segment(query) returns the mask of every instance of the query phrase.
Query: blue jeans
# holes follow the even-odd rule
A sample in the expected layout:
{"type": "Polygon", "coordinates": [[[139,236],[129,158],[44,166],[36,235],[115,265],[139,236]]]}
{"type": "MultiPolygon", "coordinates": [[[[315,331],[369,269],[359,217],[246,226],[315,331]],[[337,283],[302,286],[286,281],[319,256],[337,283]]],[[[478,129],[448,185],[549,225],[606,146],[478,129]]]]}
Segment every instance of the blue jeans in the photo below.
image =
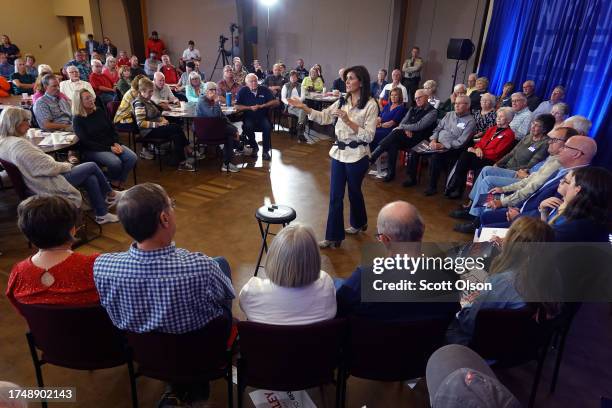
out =
{"type": "Polygon", "coordinates": [[[62,174],[67,181],[76,188],[84,187],[88,195],[95,212],[96,216],[105,216],[108,212],[108,207],[105,200],[108,193],[111,192],[111,188],[102,172],[96,163],[88,162],[73,167],[71,171],[62,174]]]}
{"type": "Polygon", "coordinates": [[[345,238],[343,208],[343,201],[346,187],[348,184],[348,191],[350,206],[350,225],[355,228],[361,228],[367,224],[367,216],[364,199],[361,189],[362,181],[369,167],[369,161],[367,156],[365,156],[357,162],[351,163],[344,163],[332,158],[331,167],[330,194],[330,199],[325,239],[332,241],[340,241],[345,238]]]}
{"type": "Polygon", "coordinates": [[[121,144],[123,151],[119,156],[111,151],[84,151],[83,154],[86,160],[89,160],[107,168],[108,178],[113,181],[125,182],[130,172],[135,167],[137,160],[137,155],[127,147],[121,144]]]}
{"type": "Polygon", "coordinates": [[[258,148],[257,143],[255,137],[255,131],[259,130],[262,131],[263,147],[263,152],[268,152],[271,148],[271,138],[272,126],[267,116],[262,116],[255,118],[245,118],[242,127],[243,135],[247,137],[249,146],[255,150],[258,148]]]}
{"type": "Polygon", "coordinates": [[[485,166],[482,170],[477,178],[469,195],[472,203],[469,213],[476,217],[480,216],[485,211],[485,207],[476,205],[479,195],[486,194],[494,187],[502,187],[516,182],[520,180],[514,177],[516,171],[490,166],[485,166]]]}

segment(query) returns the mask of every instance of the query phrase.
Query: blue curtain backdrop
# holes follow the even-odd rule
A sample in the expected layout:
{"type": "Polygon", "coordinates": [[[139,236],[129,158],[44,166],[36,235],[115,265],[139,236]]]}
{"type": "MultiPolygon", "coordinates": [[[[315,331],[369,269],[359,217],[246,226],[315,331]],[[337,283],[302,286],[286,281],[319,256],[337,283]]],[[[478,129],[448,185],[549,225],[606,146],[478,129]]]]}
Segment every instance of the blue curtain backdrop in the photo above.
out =
{"type": "Polygon", "coordinates": [[[598,140],[598,164],[612,167],[611,101],[612,95],[612,0],[494,0],[492,15],[478,75],[489,77],[491,91],[500,95],[504,82],[513,81],[519,91],[523,81],[530,79],[536,81],[536,91],[544,100],[548,100],[553,88],[560,83],[566,87],[566,102],[570,105],[571,113],[585,116],[594,123],[590,134],[598,140]]]}

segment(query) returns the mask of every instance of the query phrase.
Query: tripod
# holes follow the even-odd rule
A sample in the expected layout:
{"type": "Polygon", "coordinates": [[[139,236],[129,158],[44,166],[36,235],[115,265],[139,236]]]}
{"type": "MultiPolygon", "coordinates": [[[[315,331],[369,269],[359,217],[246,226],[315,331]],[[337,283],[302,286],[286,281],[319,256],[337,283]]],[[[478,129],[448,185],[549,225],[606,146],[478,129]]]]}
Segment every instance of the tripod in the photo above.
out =
{"type": "Polygon", "coordinates": [[[209,78],[209,81],[211,81],[220,61],[221,59],[222,64],[220,69],[223,70],[223,67],[230,64],[228,56],[228,52],[226,51],[225,50],[223,46],[219,46],[218,51],[218,55],[213,69],[209,78]]]}

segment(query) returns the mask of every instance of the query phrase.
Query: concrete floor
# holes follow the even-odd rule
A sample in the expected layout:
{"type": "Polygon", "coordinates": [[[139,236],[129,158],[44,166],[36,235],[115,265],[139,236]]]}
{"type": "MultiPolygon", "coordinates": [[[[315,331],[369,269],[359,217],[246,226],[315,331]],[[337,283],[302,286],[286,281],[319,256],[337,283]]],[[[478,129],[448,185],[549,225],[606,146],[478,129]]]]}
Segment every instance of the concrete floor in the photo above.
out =
{"type": "MultiPolygon", "coordinates": [[[[289,205],[297,210],[297,221],[311,225],[321,240],[324,236],[329,190],[329,141],[324,140],[312,145],[298,143],[289,139],[286,133],[278,132],[273,137],[274,148],[273,162],[250,161],[248,167],[236,174],[224,174],[219,171],[220,159],[212,157],[202,161],[198,173],[183,173],[166,166],[160,174],[155,162],[139,161],[138,180],[160,183],[177,202],[178,226],[176,241],[178,246],[212,255],[223,255],[229,260],[236,293],[252,275],[260,243],[259,231],[254,216],[255,210],[267,201],[289,205]]],[[[601,395],[612,396],[612,318],[608,305],[587,305],[580,312],[570,334],[557,392],[551,397],[547,392],[552,369],[553,355],[549,356],[544,372],[537,405],[548,407],[596,407],[601,395]]],[[[368,212],[370,229],[364,234],[348,238],[339,249],[323,251],[323,269],[335,277],[347,277],[359,262],[361,245],[374,239],[377,212],[385,203],[400,199],[410,201],[420,209],[426,224],[425,240],[431,242],[468,241],[471,237],[451,231],[454,223],[447,215],[458,203],[439,196],[423,197],[424,184],[408,189],[400,187],[401,178],[391,183],[383,183],[368,175],[363,188],[368,212]]],[[[48,386],[77,386],[77,404],[50,404],[59,407],[130,407],[129,385],[126,367],[86,372],[47,366],[42,369],[48,386]]],[[[28,326],[12,308],[4,296],[0,296],[0,378],[26,386],[35,385],[35,376],[24,335],[28,326]]],[[[347,407],[418,407],[427,406],[427,393],[423,380],[413,389],[398,383],[381,383],[350,378],[347,407]]],[[[12,190],[0,190],[0,288],[4,294],[11,266],[31,253],[17,229],[15,223],[16,198],[12,190]]],[[[128,247],[130,240],[119,224],[104,225],[102,237],[79,249],[83,253],[122,251],[128,247]]],[[[535,365],[499,372],[500,377],[521,401],[526,401],[535,365]]],[[[154,407],[165,386],[159,381],[143,378],[138,380],[140,407],[154,407]]],[[[210,400],[197,406],[221,407],[227,405],[223,381],[213,383],[210,400]]],[[[334,388],[330,386],[323,390],[315,389],[308,392],[318,406],[333,406],[334,388]]],[[[235,301],[233,308],[236,317],[244,318],[235,301]]],[[[348,219],[348,204],[346,200],[344,219],[348,219]]]]}

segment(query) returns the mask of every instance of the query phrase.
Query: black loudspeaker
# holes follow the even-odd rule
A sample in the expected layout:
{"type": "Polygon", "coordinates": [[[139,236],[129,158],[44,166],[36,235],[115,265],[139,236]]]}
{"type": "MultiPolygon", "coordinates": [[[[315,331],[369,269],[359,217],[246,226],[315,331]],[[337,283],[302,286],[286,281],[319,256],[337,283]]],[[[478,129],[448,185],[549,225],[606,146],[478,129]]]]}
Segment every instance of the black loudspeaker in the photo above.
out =
{"type": "Polygon", "coordinates": [[[454,39],[450,38],[447,50],[447,59],[462,60],[468,60],[471,56],[476,48],[470,39],[454,39]]]}
{"type": "Polygon", "coordinates": [[[245,33],[245,39],[247,43],[257,44],[258,40],[257,27],[255,26],[250,26],[252,27],[248,27],[245,33]]]}

